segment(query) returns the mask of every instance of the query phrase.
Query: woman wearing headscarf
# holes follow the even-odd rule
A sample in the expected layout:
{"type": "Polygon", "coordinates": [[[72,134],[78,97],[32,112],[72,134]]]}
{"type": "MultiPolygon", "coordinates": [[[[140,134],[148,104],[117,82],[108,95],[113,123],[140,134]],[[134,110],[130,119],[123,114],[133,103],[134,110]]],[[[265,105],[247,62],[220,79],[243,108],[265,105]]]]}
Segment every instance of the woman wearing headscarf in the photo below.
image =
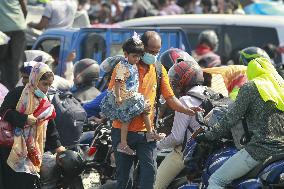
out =
{"type": "MultiPolygon", "coordinates": [[[[39,50],[26,50],[25,53],[25,61],[21,68],[20,67],[21,78],[18,82],[16,86],[16,87],[24,85],[28,83],[28,79],[33,66],[37,62],[41,62],[46,64],[50,67],[52,67],[52,62],[53,64],[54,60],[51,55],[43,51],[39,50]]],[[[52,86],[54,88],[62,91],[66,91],[70,90],[73,84],[73,68],[74,67],[70,68],[68,66],[68,70],[69,70],[72,69],[72,76],[68,80],[60,76],[56,75],[54,75],[54,80],[52,86]]],[[[68,65],[73,65],[73,63],[68,61],[68,65]]],[[[71,52],[69,55],[71,59],[71,52]]],[[[67,70],[64,70],[66,71],[65,74],[67,70]]]]}
{"type": "Polygon", "coordinates": [[[29,79],[29,81],[26,86],[18,87],[8,93],[4,100],[0,110],[1,115],[5,115],[4,120],[8,121],[14,128],[14,143],[12,147],[0,147],[0,161],[2,169],[4,189],[12,189],[16,188],[27,189],[32,189],[37,187],[38,183],[38,173],[39,173],[42,160],[42,155],[46,149],[47,150],[58,152],[65,150],[61,145],[58,134],[53,121],[55,114],[54,108],[49,101],[46,94],[54,79],[54,75],[48,66],[43,63],[36,63],[32,69],[29,79]]]}
{"type": "Polygon", "coordinates": [[[284,153],[284,132],[283,128],[284,120],[284,81],[275,69],[269,60],[265,58],[257,58],[250,61],[247,68],[247,77],[249,81],[242,86],[239,91],[236,100],[222,119],[214,125],[211,131],[201,134],[196,137],[197,142],[205,141],[209,142],[220,138],[243,117],[245,118],[249,132],[252,133],[250,141],[238,152],[227,161],[214,173],[210,176],[208,189],[221,189],[234,180],[246,174],[260,163],[272,156],[279,154],[284,153]]]}

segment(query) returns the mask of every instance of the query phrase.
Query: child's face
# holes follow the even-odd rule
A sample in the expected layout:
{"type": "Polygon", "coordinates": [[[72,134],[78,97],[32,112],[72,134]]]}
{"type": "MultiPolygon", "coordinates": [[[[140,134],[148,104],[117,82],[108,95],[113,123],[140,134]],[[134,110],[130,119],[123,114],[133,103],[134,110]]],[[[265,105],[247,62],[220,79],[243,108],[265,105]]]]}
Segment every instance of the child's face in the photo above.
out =
{"type": "Polygon", "coordinates": [[[132,64],[137,64],[139,62],[141,55],[142,54],[132,53],[127,54],[129,53],[125,53],[125,58],[127,58],[129,63],[132,64]]]}

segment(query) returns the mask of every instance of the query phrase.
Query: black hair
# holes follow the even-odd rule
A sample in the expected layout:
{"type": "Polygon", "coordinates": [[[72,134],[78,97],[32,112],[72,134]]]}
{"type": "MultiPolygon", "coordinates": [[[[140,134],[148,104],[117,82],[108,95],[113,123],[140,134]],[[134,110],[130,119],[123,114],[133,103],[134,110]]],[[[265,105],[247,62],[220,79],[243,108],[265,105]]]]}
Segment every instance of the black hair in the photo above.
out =
{"type": "Polygon", "coordinates": [[[53,57],[59,57],[60,49],[60,45],[58,45],[54,47],[49,51],[49,54],[53,57]]]}
{"type": "Polygon", "coordinates": [[[49,78],[53,78],[54,80],[54,74],[51,72],[47,72],[45,73],[44,73],[40,79],[40,81],[44,80],[48,80],[49,78]]]}
{"type": "Polygon", "coordinates": [[[22,73],[26,73],[27,70],[25,68],[23,64],[20,68],[20,72],[22,73]]]}
{"type": "Polygon", "coordinates": [[[134,53],[141,54],[141,56],[144,52],[144,46],[141,40],[136,39],[132,39],[134,38],[132,37],[127,40],[126,40],[122,46],[123,51],[129,53],[127,54],[134,53]]]}
{"type": "Polygon", "coordinates": [[[20,68],[20,71],[21,73],[30,75],[30,74],[32,70],[32,66],[26,66],[26,68],[23,64],[20,68]]]}

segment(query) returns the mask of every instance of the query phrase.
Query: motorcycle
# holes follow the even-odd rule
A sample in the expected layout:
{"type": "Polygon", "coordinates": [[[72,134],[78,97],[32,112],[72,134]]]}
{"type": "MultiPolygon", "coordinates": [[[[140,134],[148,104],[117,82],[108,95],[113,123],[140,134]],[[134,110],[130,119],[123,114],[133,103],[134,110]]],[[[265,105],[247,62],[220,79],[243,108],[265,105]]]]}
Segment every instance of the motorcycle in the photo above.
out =
{"type": "Polygon", "coordinates": [[[75,148],[69,149],[61,153],[56,156],[50,153],[46,153],[43,158],[45,162],[41,172],[41,184],[43,189],[57,188],[76,189],[84,189],[93,188],[102,185],[108,180],[114,179],[115,173],[115,168],[114,161],[112,157],[112,150],[111,146],[110,129],[111,128],[109,123],[104,123],[100,124],[86,124],[84,129],[89,131],[84,132],[80,138],[80,142],[75,148]]]}
{"type": "MultiPolygon", "coordinates": [[[[197,144],[193,137],[198,133],[194,133],[193,136],[187,143],[186,149],[184,153],[184,162],[187,168],[195,173],[188,176],[188,180],[189,184],[186,184],[178,189],[206,189],[208,185],[208,181],[211,175],[218,169],[231,157],[239,151],[235,146],[235,142],[231,139],[223,139],[212,142],[210,144],[202,142],[201,144],[197,144]]],[[[278,154],[280,155],[268,157],[268,159],[261,163],[252,170],[242,177],[235,180],[226,187],[228,189],[263,189],[261,188],[273,189],[284,188],[284,154],[278,154]]],[[[203,128],[199,130],[196,132],[201,132],[203,128]]],[[[204,125],[204,120],[202,120],[203,124],[204,125]]]]}

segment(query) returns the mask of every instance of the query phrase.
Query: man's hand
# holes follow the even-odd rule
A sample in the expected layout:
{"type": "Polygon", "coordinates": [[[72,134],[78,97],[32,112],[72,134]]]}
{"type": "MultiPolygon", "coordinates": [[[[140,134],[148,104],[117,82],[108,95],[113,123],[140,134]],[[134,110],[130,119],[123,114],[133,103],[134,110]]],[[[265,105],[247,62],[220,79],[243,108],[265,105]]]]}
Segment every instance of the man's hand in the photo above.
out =
{"type": "Polygon", "coordinates": [[[64,146],[60,146],[54,150],[56,151],[54,152],[59,153],[67,150],[65,148],[64,146]]]}
{"type": "Polygon", "coordinates": [[[75,51],[71,51],[68,55],[66,61],[68,62],[72,62],[76,57],[76,52],[75,51]]]}
{"type": "Polygon", "coordinates": [[[184,112],[188,115],[193,116],[197,113],[196,112],[204,111],[202,108],[198,107],[190,107],[192,108],[187,108],[186,112],[184,112]]]}
{"type": "Polygon", "coordinates": [[[88,117],[88,121],[92,124],[92,123],[95,124],[100,124],[104,122],[105,121],[105,117],[100,118],[93,116],[89,118],[88,117]]]}
{"type": "Polygon", "coordinates": [[[176,111],[192,116],[194,116],[196,112],[201,111],[205,111],[202,108],[198,107],[190,107],[190,108],[185,106],[181,101],[174,96],[167,98],[166,101],[167,103],[170,107],[171,108],[176,111]]]}

